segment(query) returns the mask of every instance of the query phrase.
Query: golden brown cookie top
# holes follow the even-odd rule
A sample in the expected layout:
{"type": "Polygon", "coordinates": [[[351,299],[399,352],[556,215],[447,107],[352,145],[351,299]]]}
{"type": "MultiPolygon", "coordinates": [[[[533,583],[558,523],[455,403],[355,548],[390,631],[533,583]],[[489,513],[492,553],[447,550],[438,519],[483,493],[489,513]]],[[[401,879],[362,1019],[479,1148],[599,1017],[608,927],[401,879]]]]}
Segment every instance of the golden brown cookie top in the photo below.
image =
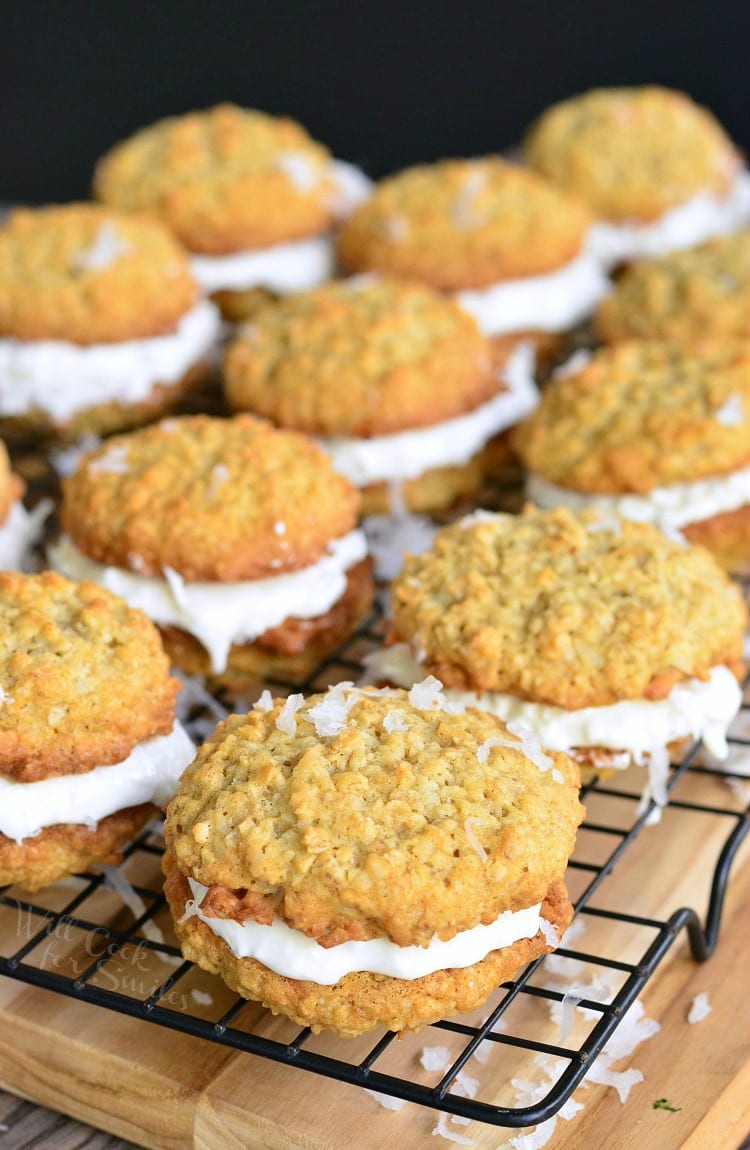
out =
{"type": "Polygon", "coordinates": [[[587,208],[532,172],[493,156],[469,160],[447,160],[434,164],[414,167],[379,182],[370,198],[358,207],[344,224],[339,237],[338,254],[345,269],[357,272],[375,271],[385,275],[421,281],[441,290],[480,288],[502,280],[547,273],[574,259],[581,249],[590,220],[587,208]]]}
{"type": "Polygon", "coordinates": [[[498,389],[489,342],[482,336],[473,318],[450,300],[423,287],[392,281],[366,279],[338,282],[287,299],[264,309],[230,346],[224,362],[225,390],[231,408],[254,411],[285,427],[325,436],[378,436],[429,425],[453,418],[489,399],[498,389]]]}
{"type": "Polygon", "coordinates": [[[0,577],[0,775],[26,782],[59,775],[76,774],[124,760],[138,744],[172,730],[173,704],[180,684],[169,676],[169,666],[157,629],[141,611],[131,609],[121,598],[90,582],[75,583],[52,571],[35,576],[3,571],[0,577]]]}
{"type": "Polygon", "coordinates": [[[660,258],[638,261],[630,265],[616,281],[613,293],[600,303],[595,319],[597,332],[603,340],[610,343],[628,339],[671,340],[689,343],[707,339],[750,339],[750,230],[727,236],[718,237],[696,247],[666,255],[660,258]]]}
{"type": "Polygon", "coordinates": [[[169,332],[197,300],[197,289],[184,252],[159,221],[140,216],[127,215],[92,203],[14,210],[0,227],[0,335],[25,340],[58,340],[84,345],[141,339],[169,332]]]}
{"type": "Polygon", "coordinates": [[[383,693],[351,690],[346,683],[324,695],[277,700],[270,710],[235,716],[220,725],[181,778],[178,794],[169,805],[165,836],[181,871],[212,889],[209,901],[219,916],[270,922],[275,915],[325,946],[386,935],[399,945],[426,945],[436,933],[446,940],[459,931],[540,902],[565,869],[583,811],[577,799],[578,769],[561,753],[533,762],[524,752],[524,744],[497,719],[476,710],[448,714],[439,691],[421,688],[383,693]]]}
{"type": "Polygon", "coordinates": [[[671,542],[653,526],[623,521],[610,526],[593,511],[577,515],[561,508],[549,512],[527,509],[522,516],[480,514],[439,531],[431,550],[409,559],[390,589],[394,638],[408,642],[424,656],[424,668],[452,688],[501,691],[528,700],[572,709],[613,704],[623,699],[662,698],[682,679],[706,677],[711,668],[725,663],[738,672],[746,613],[741,594],[722,572],[707,551],[671,542]]]}
{"type": "Polygon", "coordinates": [[[61,523],[83,554],[98,562],[132,570],[143,575],[160,575],[169,567],[187,580],[228,582],[258,579],[309,566],[328,554],[328,543],[355,528],[360,500],[356,488],[335,472],[327,456],[302,434],[275,430],[265,421],[241,414],[228,420],[206,416],[175,418],[129,434],[114,437],[82,459],[75,473],[65,481],[61,523]]]}
{"type": "Polygon", "coordinates": [[[514,432],[514,444],[527,468],[550,482],[577,491],[595,493],[646,493],[654,488],[723,474],[750,464],[750,342],[708,343],[692,348],[685,345],[631,341],[598,350],[578,371],[554,379],[543,393],[539,408],[514,432]]]}
{"type": "Polygon", "coordinates": [[[160,216],[190,251],[215,254],[265,247],[315,234],[328,228],[334,220],[335,188],[330,175],[330,153],[293,120],[221,103],[214,107],[163,120],[137,131],[132,137],[114,146],[97,164],[93,192],[102,201],[128,211],[146,210],[160,216]]]}
{"type": "Polygon", "coordinates": [[[26,486],[22,479],[12,472],[9,456],[4,443],[0,439],[0,527],[4,524],[12,505],[23,496],[26,486]]]}
{"type": "Polygon", "coordinates": [[[738,153],[713,115],[683,93],[656,86],[595,89],[556,104],[543,113],[529,131],[524,145],[526,157],[531,166],[572,194],[580,196],[598,216],[618,221],[650,220],[704,192],[720,195],[727,191],[740,166],[738,153]]]}

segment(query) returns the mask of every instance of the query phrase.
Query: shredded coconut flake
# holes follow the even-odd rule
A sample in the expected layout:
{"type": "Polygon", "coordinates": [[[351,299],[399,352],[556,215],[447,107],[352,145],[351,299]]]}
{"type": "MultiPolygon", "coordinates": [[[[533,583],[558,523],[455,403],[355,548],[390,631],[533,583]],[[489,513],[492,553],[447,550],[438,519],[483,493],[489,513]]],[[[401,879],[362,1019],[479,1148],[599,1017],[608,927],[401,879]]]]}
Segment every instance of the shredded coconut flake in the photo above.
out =
{"type": "Polygon", "coordinates": [[[118,232],[113,222],[106,221],[101,224],[91,245],[75,254],[71,262],[72,268],[77,271],[83,270],[98,271],[104,270],[116,262],[119,258],[132,250],[131,246],[118,232]]]}
{"type": "Polygon", "coordinates": [[[471,844],[483,863],[487,861],[488,856],[486,851],[475,835],[472,828],[473,825],[480,825],[480,819],[473,817],[465,819],[464,828],[471,844]]]}
{"type": "Polygon", "coordinates": [[[389,1095],[365,1088],[365,1092],[371,1096],[376,1102],[386,1110],[397,1111],[401,1109],[405,1103],[405,1099],[396,1098],[389,1095]]]}
{"type": "Polygon", "coordinates": [[[477,1144],[475,1141],[464,1136],[449,1128],[448,1124],[448,1115],[441,1111],[436,1125],[432,1131],[432,1135],[440,1137],[462,1146],[473,1147],[477,1144]]]}
{"type": "Polygon", "coordinates": [[[359,694],[355,689],[352,682],[348,681],[331,687],[320,703],[309,709],[306,716],[314,725],[318,737],[334,736],[340,733],[344,728],[347,715],[356,702],[359,694]]]}
{"type": "Polygon", "coordinates": [[[102,441],[99,437],[91,435],[84,435],[80,440],[70,446],[53,450],[49,454],[49,459],[52,467],[57,475],[64,478],[72,474],[76,469],[82,457],[100,446],[102,441]]]}
{"type": "Polygon", "coordinates": [[[318,173],[307,157],[302,152],[289,151],[280,154],[277,160],[277,165],[287,176],[292,184],[300,191],[307,191],[315,187],[319,180],[318,173]]]}
{"type": "Polygon", "coordinates": [[[126,443],[114,443],[99,456],[88,463],[87,469],[89,473],[126,474],[129,469],[127,457],[130,446],[126,443]]]}
{"type": "Polygon", "coordinates": [[[304,697],[302,693],[291,695],[287,698],[275,724],[276,728],[286,734],[293,736],[296,731],[296,713],[304,704],[304,697]]]}
{"type": "Polygon", "coordinates": [[[203,707],[217,720],[221,721],[227,717],[229,713],[206,689],[204,684],[200,679],[193,676],[189,676],[174,668],[171,673],[182,682],[182,687],[176,701],[176,717],[184,722],[189,721],[192,710],[197,707],[203,707]]]}
{"type": "Polygon", "coordinates": [[[475,1098],[479,1084],[478,1080],[469,1075],[464,1068],[458,1072],[450,1089],[453,1094],[471,1099],[475,1098]]]}
{"type": "Polygon", "coordinates": [[[409,690],[408,697],[410,704],[419,710],[427,711],[434,710],[440,710],[447,713],[462,713],[466,710],[464,704],[453,702],[449,702],[444,695],[442,683],[435,676],[430,676],[421,682],[415,685],[409,690]]]}
{"type": "Polygon", "coordinates": [[[579,349],[570,356],[568,360],[559,366],[552,374],[554,378],[563,378],[575,374],[583,368],[592,359],[592,352],[585,349],[579,349]]]}
{"type": "Polygon", "coordinates": [[[714,416],[715,420],[721,424],[729,427],[738,425],[742,423],[744,416],[743,404],[742,397],[737,393],[733,393],[725,402],[722,406],[715,411],[714,416]]]}
{"type": "Polygon", "coordinates": [[[212,499],[229,477],[229,472],[226,466],[221,463],[217,463],[212,469],[209,474],[209,481],[207,487],[207,496],[212,499]]]}
{"type": "Polygon", "coordinates": [[[183,578],[171,567],[167,566],[162,568],[162,572],[178,608],[185,610],[189,608],[189,603],[183,578]]]}
{"type": "Polygon", "coordinates": [[[519,721],[513,721],[507,724],[507,730],[521,741],[523,753],[541,770],[545,771],[551,769],[554,764],[552,759],[543,752],[539,738],[533,730],[519,721]]]}
{"type": "Polygon", "coordinates": [[[619,1071],[611,1068],[614,1059],[602,1052],[594,1061],[586,1076],[586,1083],[594,1083],[612,1087],[617,1090],[621,1103],[626,1103],[633,1086],[643,1081],[643,1073],[635,1068],[619,1071]]]}
{"type": "Polygon", "coordinates": [[[199,909],[198,904],[194,899],[191,898],[186,900],[183,914],[177,921],[179,925],[198,914],[199,909]]]}
{"type": "Polygon", "coordinates": [[[701,1021],[713,1010],[709,1003],[709,998],[708,993],[704,992],[694,997],[691,1003],[687,1019],[688,1023],[695,1024],[701,1021]]]}
{"type": "MultiPolygon", "coordinates": [[[[118,868],[104,864],[99,864],[103,873],[105,885],[118,894],[124,904],[131,912],[134,918],[140,918],[146,911],[146,906],[139,894],[132,886],[118,868]]],[[[141,925],[140,930],[148,940],[164,944],[165,940],[160,928],[152,920],[148,920],[141,925]]]]}
{"type": "Polygon", "coordinates": [[[410,728],[402,712],[394,710],[389,710],[383,721],[383,726],[386,732],[390,733],[394,731],[405,731],[410,728]]]}
{"type": "Polygon", "coordinates": [[[275,521],[273,529],[275,534],[280,536],[285,535],[287,530],[285,522],[281,521],[275,521]]]}
{"type": "Polygon", "coordinates": [[[553,947],[557,947],[560,941],[555,926],[540,916],[540,929],[547,945],[553,947]]]}
{"type": "Polygon", "coordinates": [[[452,1062],[449,1049],[443,1046],[425,1046],[422,1050],[420,1056],[420,1063],[425,1070],[429,1072],[434,1072],[443,1073],[447,1071],[452,1062]]]}
{"type": "Polygon", "coordinates": [[[191,996],[194,1000],[198,1005],[209,1006],[213,1005],[213,999],[211,994],[198,988],[193,988],[191,991],[191,996]]]}
{"type": "Polygon", "coordinates": [[[268,689],[264,689],[261,695],[253,705],[253,710],[264,712],[270,712],[273,708],[273,697],[268,689]]]}
{"type": "Polygon", "coordinates": [[[572,1027],[576,1008],[579,1004],[583,996],[580,992],[576,992],[574,988],[564,994],[561,1004],[560,1031],[560,1043],[563,1044],[567,1038],[572,1027]]]}
{"type": "Polygon", "coordinates": [[[13,704],[14,700],[12,696],[5,691],[1,686],[0,688],[0,706],[9,706],[13,704]]]}

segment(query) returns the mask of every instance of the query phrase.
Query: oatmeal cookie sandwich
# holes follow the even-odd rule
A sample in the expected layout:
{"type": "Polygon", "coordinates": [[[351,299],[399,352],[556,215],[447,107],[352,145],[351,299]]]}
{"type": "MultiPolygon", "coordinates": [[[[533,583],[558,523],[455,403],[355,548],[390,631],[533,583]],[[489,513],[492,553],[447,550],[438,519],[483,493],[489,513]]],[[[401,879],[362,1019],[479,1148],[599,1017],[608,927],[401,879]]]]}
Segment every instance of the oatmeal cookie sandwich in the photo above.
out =
{"type": "Polygon", "coordinates": [[[409,559],[391,587],[392,644],[369,658],[371,674],[406,687],[430,673],[445,684],[448,699],[481,708],[532,731],[546,750],[564,751],[580,763],[585,780],[597,772],[640,764],[650,768],[649,795],[663,803],[670,750],[699,737],[716,757],[727,757],[726,732],[742,701],[739,683],[746,611],[741,594],[704,549],[676,544],[650,525],[602,518],[597,512],[541,511],[529,508],[520,516],[479,512],[439,532],[430,551],[409,559]]]}
{"type": "Polygon", "coordinates": [[[184,956],[222,977],[234,991],[313,1029],[354,1036],[380,1025],[399,1032],[481,1006],[494,989],[530,961],[556,947],[573,914],[563,879],[583,811],[578,801],[578,769],[564,754],[542,755],[536,742],[513,734],[495,717],[448,704],[434,680],[409,691],[360,691],[345,683],[310,698],[261,699],[249,716],[234,716],[222,723],[185,774],[167,815],[166,891],[184,956]]]}
{"type": "Polygon", "coordinates": [[[227,104],[158,121],[113,147],[97,164],[93,190],[98,199],[121,210],[153,212],[171,229],[190,254],[193,273],[204,291],[214,296],[228,319],[244,319],[271,296],[306,290],[329,279],[334,271],[332,228],[369,194],[370,182],[358,168],[335,159],[295,121],[227,104]]]}
{"type": "Polygon", "coordinates": [[[174,718],[174,700],[180,684],[169,676],[169,667],[156,628],[141,612],[130,609],[121,599],[93,583],[74,583],[53,572],[28,575],[0,572],[0,885],[17,884],[31,892],[97,862],[108,862],[151,819],[174,793],[180,773],[196,753],[192,742],[174,718]]]}
{"type": "Polygon", "coordinates": [[[411,511],[436,511],[474,493],[482,482],[488,443],[531,411],[539,399],[532,376],[533,352],[522,345],[499,367],[493,361],[492,347],[472,318],[454,302],[425,287],[397,281],[363,278],[333,283],[265,308],[230,346],[224,360],[225,392],[230,409],[251,411],[269,418],[277,425],[311,434],[331,459],[337,470],[362,490],[364,514],[389,510],[393,485],[399,485],[402,501],[411,511]]]}
{"type": "Polygon", "coordinates": [[[585,364],[551,381],[536,412],[512,433],[514,445],[528,471],[526,495],[539,506],[597,507],[600,513],[654,523],[672,536],[681,533],[689,542],[705,545],[725,568],[738,574],[750,569],[750,342],[714,340],[696,345],[629,341],[596,351],[585,364]]]}
{"type": "Polygon", "coordinates": [[[75,473],[63,482],[62,537],[50,552],[52,565],[70,577],[97,581],[147,613],[160,627],[169,658],[188,674],[206,674],[212,683],[240,690],[265,675],[303,676],[349,635],[372,600],[372,582],[364,535],[357,527],[359,497],[356,489],[334,471],[327,457],[301,434],[274,430],[267,422],[243,414],[229,420],[200,416],[172,419],[128,435],[115,437],[82,459],[75,473]]]}
{"type": "Polygon", "coordinates": [[[531,172],[494,156],[468,160],[450,160],[411,168],[381,181],[370,198],[355,210],[340,232],[338,250],[343,269],[356,273],[369,272],[421,282],[452,295],[477,319],[484,333],[495,338],[499,349],[512,347],[521,335],[532,338],[543,347],[557,341],[549,339],[586,319],[609,285],[598,260],[588,249],[589,212],[582,203],[531,172]]]}
{"type": "Polygon", "coordinates": [[[93,204],[72,204],[38,209],[17,209],[0,226],[0,435],[32,434],[68,439],[87,434],[103,434],[141,424],[159,417],[201,379],[218,337],[219,315],[213,304],[201,299],[183,251],[164,227],[151,218],[124,214],[93,204]]]}
{"type": "Polygon", "coordinates": [[[592,242],[605,261],[611,264],[692,246],[715,235],[736,231],[750,222],[750,174],[744,169],[739,153],[713,115],[680,92],[656,86],[596,89],[560,102],[543,113],[529,131],[525,143],[525,156],[532,168],[557,184],[561,189],[584,200],[599,221],[592,233],[592,242]]]}

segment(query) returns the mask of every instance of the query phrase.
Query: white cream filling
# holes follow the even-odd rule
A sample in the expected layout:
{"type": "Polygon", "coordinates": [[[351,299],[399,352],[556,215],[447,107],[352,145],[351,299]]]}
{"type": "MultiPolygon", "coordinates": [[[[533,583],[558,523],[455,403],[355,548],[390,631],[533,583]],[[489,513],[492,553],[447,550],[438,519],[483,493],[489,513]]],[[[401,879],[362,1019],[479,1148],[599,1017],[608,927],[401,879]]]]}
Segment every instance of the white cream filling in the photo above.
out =
{"type": "MultiPolygon", "coordinates": [[[[707,680],[690,679],[675,686],[666,698],[659,700],[625,700],[611,705],[570,710],[554,706],[528,702],[506,693],[445,690],[447,699],[492,713],[505,722],[521,722],[535,733],[545,750],[569,752],[574,748],[599,747],[614,751],[626,751],[638,764],[663,757],[665,749],[671,742],[688,737],[701,740],[709,753],[722,760],[728,756],[727,732],[741,705],[741,690],[733,673],[725,665],[712,668],[707,680]]],[[[424,678],[424,670],[406,643],[378,650],[366,660],[369,677],[384,678],[398,686],[410,687],[424,678]]]]}
{"type": "Polygon", "coordinates": [[[655,488],[646,495],[625,494],[621,495],[589,494],[557,486],[535,474],[529,474],[526,483],[526,496],[539,507],[545,509],[564,506],[574,511],[595,507],[605,516],[619,516],[625,519],[654,524],[670,535],[689,524],[699,522],[719,514],[737,510],[750,502],[750,466],[721,476],[655,488]]]}
{"type": "Polygon", "coordinates": [[[434,468],[464,465],[482,449],[494,435],[523,419],[538,405],[539,395],[533,377],[535,354],[531,343],[522,343],[512,352],[502,370],[502,379],[508,389],[466,414],[428,427],[367,439],[339,437],[317,440],[318,445],[328,454],[336,470],[358,487],[384,481],[391,482],[413,479],[434,468]]]}
{"type": "Polygon", "coordinates": [[[69,823],[93,827],[100,820],[118,811],[144,803],[152,803],[161,807],[176,793],[178,780],[184,769],[195,758],[195,745],[176,720],[170,733],[137,745],[126,759],[114,765],[101,766],[83,774],[67,775],[31,782],[19,782],[0,777],[0,832],[16,842],[35,836],[46,827],[69,823]]]}
{"type": "Polygon", "coordinates": [[[176,626],[197,638],[207,651],[214,674],[224,671],[231,644],[252,642],[267,630],[292,617],[310,619],[326,613],[346,590],[348,570],[367,556],[365,533],[358,529],[328,544],[330,553],[309,567],[268,578],[241,582],[185,582],[173,569],[165,569],[163,578],[142,575],[120,568],[102,565],[84,556],[66,534],[48,550],[51,567],[75,580],[92,580],[119,595],[131,606],[141,609],[158,624],[176,626]]]}
{"type": "Polygon", "coordinates": [[[217,309],[209,301],[201,301],[181,319],[174,330],[166,334],[146,339],[85,346],[50,340],[26,341],[0,337],[0,417],[22,416],[33,409],[41,410],[55,423],[62,424],[77,412],[106,402],[116,402],[126,405],[135,404],[147,398],[156,385],[174,383],[211,351],[219,336],[220,318],[217,309]]]}
{"type": "Polygon", "coordinates": [[[30,570],[31,550],[42,534],[43,525],[53,506],[51,501],[44,500],[30,513],[19,500],[11,505],[5,521],[0,528],[0,570],[30,570]]]}
{"type": "MultiPolygon", "coordinates": [[[[192,255],[190,261],[193,275],[203,290],[209,294],[221,290],[245,290],[260,287],[282,296],[314,288],[333,278],[336,267],[334,241],[328,232],[305,239],[279,244],[263,249],[243,250],[220,256],[192,255]]],[[[372,192],[372,183],[364,173],[354,165],[335,160],[330,169],[338,190],[334,209],[337,219],[343,219],[372,192]]]]}
{"type": "Polygon", "coordinates": [[[587,247],[574,260],[552,273],[499,282],[482,290],[468,290],[456,293],[457,302],[475,318],[484,334],[492,336],[530,329],[548,332],[559,332],[568,329],[588,317],[598,302],[610,291],[611,285],[602,268],[600,258],[587,247]]]}
{"type": "Polygon", "coordinates": [[[696,245],[712,237],[733,232],[747,226],[750,221],[750,172],[744,170],[739,173],[727,194],[721,197],[706,192],[699,194],[650,223],[627,222],[619,223],[600,221],[589,230],[591,249],[605,265],[611,267],[623,261],[641,257],[653,257],[696,245]]]}
{"type": "Polygon", "coordinates": [[[517,941],[534,937],[540,928],[540,904],[517,912],[504,912],[495,922],[460,932],[452,939],[444,942],[435,936],[426,947],[400,946],[385,938],[346,942],[327,949],[277,918],[268,926],[253,921],[241,924],[233,920],[204,916],[198,908],[209,889],[188,877],[195,905],[186,910],[186,917],[196,916],[224,941],[237,958],[254,958],[268,968],[284,977],[326,985],[333,985],[346,975],[355,972],[369,972],[410,981],[443,969],[459,969],[474,965],[493,951],[509,946],[517,941]]]}

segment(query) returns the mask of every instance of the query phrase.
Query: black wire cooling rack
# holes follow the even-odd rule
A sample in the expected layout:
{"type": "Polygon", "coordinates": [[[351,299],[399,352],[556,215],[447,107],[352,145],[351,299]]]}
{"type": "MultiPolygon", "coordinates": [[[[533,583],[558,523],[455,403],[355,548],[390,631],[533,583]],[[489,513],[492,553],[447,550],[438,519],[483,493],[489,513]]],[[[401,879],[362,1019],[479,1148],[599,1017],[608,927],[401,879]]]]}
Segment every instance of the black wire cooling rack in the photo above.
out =
{"type": "MultiPolygon", "coordinates": [[[[750,706],[745,706],[734,726],[730,764],[720,770],[699,764],[695,746],[671,772],[665,819],[709,818],[724,827],[704,916],[686,905],[663,920],[631,913],[626,906],[607,906],[605,881],[638,837],[657,836],[661,828],[652,826],[654,805],[639,809],[641,779],[628,774],[583,789],[588,812],[567,877],[578,921],[586,923],[582,946],[564,945],[554,955],[594,974],[587,987],[604,977],[612,991],[604,996],[577,991],[576,1002],[590,1022],[580,1040],[553,1040],[534,1020],[533,1003],[564,1004],[566,989],[545,974],[550,957],[533,962],[516,981],[504,984],[490,1001],[488,1014],[441,1022],[409,1038],[423,1047],[437,1040],[447,1057],[432,1076],[420,1067],[418,1050],[389,1032],[332,1042],[259,1009],[185,961],[169,939],[170,922],[161,886],[159,827],[151,826],[127,848],[118,872],[78,876],[32,899],[7,887],[0,895],[0,938],[13,938],[0,957],[0,974],[173,1030],[464,1118],[507,1127],[535,1126],[556,1114],[571,1095],[684,929],[694,958],[704,962],[716,947],[730,867],[749,825],[738,791],[748,774],[732,767],[733,758],[750,752],[750,706]],[[497,1096],[517,1073],[518,1061],[543,1055],[554,1068],[546,1096],[526,1106],[497,1096]],[[467,1072],[479,1075],[466,1091],[467,1072]],[[590,946],[590,935],[609,942],[590,946]]],[[[280,692],[313,690],[360,675],[362,655],[382,639],[383,619],[375,612],[367,625],[305,683],[269,683],[280,692]]],[[[207,713],[195,713],[199,735],[207,713]]]]}

